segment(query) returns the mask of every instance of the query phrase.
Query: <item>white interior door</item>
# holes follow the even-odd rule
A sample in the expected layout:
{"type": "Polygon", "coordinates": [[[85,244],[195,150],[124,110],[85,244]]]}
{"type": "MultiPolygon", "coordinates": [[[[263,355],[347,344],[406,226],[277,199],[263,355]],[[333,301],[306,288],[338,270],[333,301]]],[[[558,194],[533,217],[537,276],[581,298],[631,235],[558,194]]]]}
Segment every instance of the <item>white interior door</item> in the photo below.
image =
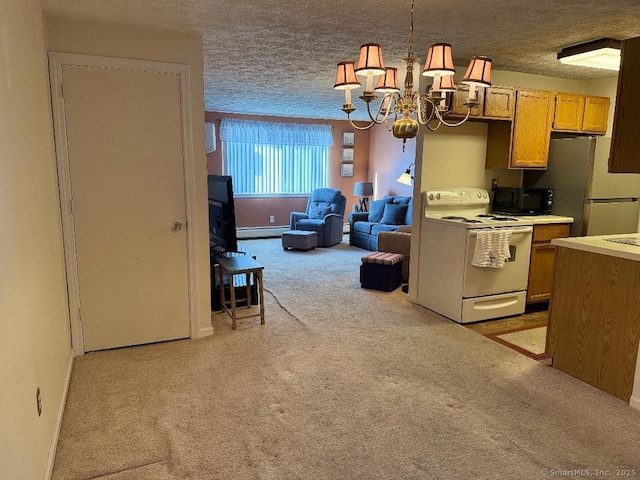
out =
{"type": "Polygon", "coordinates": [[[186,225],[181,107],[181,94],[178,75],[87,66],[64,65],[62,69],[63,95],[71,195],[73,199],[73,222],[84,351],[90,351],[188,337],[190,331],[186,227],[175,231],[174,222],[186,225]]]}

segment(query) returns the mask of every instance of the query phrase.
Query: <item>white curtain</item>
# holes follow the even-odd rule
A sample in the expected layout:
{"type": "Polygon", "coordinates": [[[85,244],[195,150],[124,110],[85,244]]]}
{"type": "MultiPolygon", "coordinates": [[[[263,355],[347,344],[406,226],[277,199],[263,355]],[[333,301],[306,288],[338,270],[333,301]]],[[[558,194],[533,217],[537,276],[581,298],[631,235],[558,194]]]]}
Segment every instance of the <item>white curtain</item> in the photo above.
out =
{"type": "Polygon", "coordinates": [[[333,146],[333,140],[330,125],[263,122],[234,119],[222,119],[220,129],[220,140],[224,142],[237,142],[270,145],[294,145],[317,146],[333,146]]]}
{"type": "Polygon", "coordinates": [[[263,122],[230,119],[221,121],[220,138],[223,143],[224,174],[233,176],[234,193],[239,194],[274,195],[283,194],[309,194],[315,189],[327,186],[329,174],[329,148],[332,144],[331,126],[325,125],[317,125],[263,122]]]}

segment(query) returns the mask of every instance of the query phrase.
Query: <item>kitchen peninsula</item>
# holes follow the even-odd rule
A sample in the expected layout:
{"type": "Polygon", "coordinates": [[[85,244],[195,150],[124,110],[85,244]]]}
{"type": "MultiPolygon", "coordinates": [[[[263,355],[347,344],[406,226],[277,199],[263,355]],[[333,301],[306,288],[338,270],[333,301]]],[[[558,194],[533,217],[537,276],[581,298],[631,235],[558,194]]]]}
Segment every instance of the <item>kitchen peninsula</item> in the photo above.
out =
{"type": "Polygon", "coordinates": [[[640,409],[640,377],[637,373],[638,348],[640,337],[640,233],[634,234],[563,238],[551,240],[558,248],[556,262],[553,293],[550,304],[549,325],[547,335],[547,351],[553,358],[553,367],[558,369],[617,397],[640,409]]]}

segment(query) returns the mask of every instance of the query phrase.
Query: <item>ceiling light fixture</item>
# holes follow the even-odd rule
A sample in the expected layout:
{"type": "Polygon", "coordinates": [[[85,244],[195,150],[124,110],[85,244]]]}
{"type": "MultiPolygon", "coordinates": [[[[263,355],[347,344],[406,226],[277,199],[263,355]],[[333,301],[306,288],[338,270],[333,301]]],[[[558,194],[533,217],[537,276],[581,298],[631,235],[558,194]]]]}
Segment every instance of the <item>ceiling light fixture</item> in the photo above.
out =
{"type": "Polygon", "coordinates": [[[458,122],[448,122],[443,118],[453,110],[453,94],[456,90],[454,79],[455,72],[452,57],[451,45],[446,43],[435,43],[428,48],[426,62],[421,75],[433,77],[433,83],[425,95],[413,90],[414,85],[413,74],[414,63],[420,60],[414,56],[413,48],[414,16],[414,0],[411,0],[410,21],[410,31],[407,57],[402,60],[406,63],[406,72],[403,95],[398,85],[396,68],[386,68],[383,63],[382,48],[379,44],[365,44],[360,47],[360,55],[357,68],[352,60],[338,63],[334,89],[345,91],[345,100],[342,108],[354,129],[365,130],[376,124],[384,124],[395,137],[403,139],[403,152],[407,139],[416,137],[421,124],[433,131],[441,125],[452,127],[459,126],[468,119],[471,109],[479,105],[475,88],[485,88],[491,85],[490,76],[492,59],[481,56],[473,57],[461,83],[469,85],[468,99],[460,103],[467,108],[466,116],[458,122]],[[363,77],[366,81],[364,92],[359,98],[366,103],[370,123],[364,127],[356,126],[349,116],[356,109],[351,101],[351,90],[362,86],[357,76],[363,77]],[[381,101],[373,114],[371,104],[377,97],[376,92],[383,94],[381,101]],[[373,82],[375,76],[379,77],[375,89],[373,82]],[[393,124],[389,127],[388,120],[393,115],[393,124]]]}
{"type": "Polygon", "coordinates": [[[619,71],[620,61],[620,57],[621,41],[607,38],[604,38],[564,48],[557,55],[557,59],[564,64],[619,71]]]}

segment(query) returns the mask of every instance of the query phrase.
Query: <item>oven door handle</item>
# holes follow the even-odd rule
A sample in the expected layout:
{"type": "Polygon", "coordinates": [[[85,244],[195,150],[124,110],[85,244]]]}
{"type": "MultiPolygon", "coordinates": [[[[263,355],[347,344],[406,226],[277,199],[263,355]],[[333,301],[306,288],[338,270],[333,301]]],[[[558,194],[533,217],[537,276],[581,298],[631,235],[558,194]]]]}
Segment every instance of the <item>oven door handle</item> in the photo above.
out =
{"type": "Polygon", "coordinates": [[[477,230],[491,231],[506,230],[511,230],[512,235],[521,234],[527,234],[533,232],[533,227],[529,226],[525,226],[521,227],[502,227],[486,229],[473,229],[469,230],[468,235],[469,237],[473,237],[477,236],[477,230]]]}

